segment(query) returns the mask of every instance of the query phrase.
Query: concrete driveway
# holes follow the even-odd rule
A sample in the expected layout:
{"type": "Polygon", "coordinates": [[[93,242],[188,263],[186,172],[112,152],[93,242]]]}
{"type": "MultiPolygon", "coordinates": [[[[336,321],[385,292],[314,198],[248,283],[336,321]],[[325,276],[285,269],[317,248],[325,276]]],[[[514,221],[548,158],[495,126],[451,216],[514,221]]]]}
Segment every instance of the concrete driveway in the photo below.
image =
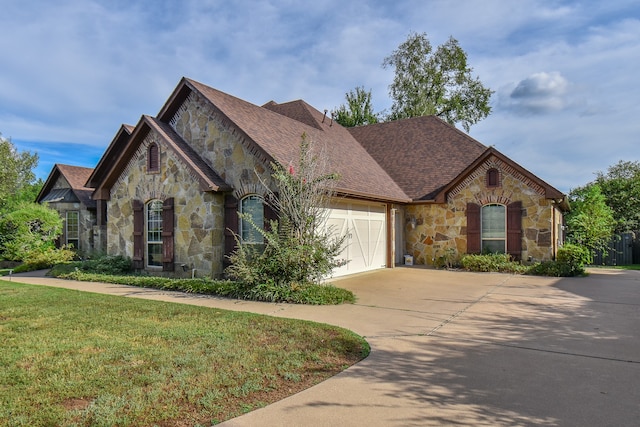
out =
{"type": "MultiPolygon", "coordinates": [[[[589,277],[557,279],[497,274],[482,274],[397,267],[335,281],[337,286],[353,290],[359,299],[355,305],[321,307],[245,302],[110,285],[87,284],[41,279],[46,284],[122,295],[187,303],[317,321],[346,327],[366,337],[372,348],[371,356],[332,379],[267,407],[225,422],[223,426],[439,426],[443,425],[474,426],[640,426],[640,271],[592,270],[589,277]]],[[[36,278],[13,277],[17,280],[37,283],[36,278]]]]}

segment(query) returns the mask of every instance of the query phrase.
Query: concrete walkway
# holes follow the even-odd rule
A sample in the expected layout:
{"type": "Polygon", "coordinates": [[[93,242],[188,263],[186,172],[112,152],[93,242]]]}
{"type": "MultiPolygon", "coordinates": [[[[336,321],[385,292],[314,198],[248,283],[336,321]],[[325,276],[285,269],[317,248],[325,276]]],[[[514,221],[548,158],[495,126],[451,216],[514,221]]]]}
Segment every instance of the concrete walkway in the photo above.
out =
{"type": "Polygon", "coordinates": [[[76,282],[14,274],[12,280],[117,295],[168,301],[317,321],[342,326],[366,337],[373,350],[368,358],[325,382],[264,408],[225,422],[223,426],[439,426],[443,425],[474,426],[632,426],[640,422],[640,271],[592,270],[589,277],[564,279],[429,270],[417,268],[395,268],[343,279],[335,282],[338,286],[352,290],[359,298],[355,305],[321,307],[247,302],[114,285],[76,282]]]}

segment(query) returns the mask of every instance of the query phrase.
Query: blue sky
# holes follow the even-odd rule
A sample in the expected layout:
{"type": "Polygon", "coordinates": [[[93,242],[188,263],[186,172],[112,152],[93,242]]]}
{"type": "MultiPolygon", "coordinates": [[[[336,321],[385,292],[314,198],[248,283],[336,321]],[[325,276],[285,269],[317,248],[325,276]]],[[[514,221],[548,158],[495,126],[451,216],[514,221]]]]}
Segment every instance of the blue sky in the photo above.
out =
{"type": "Polygon", "coordinates": [[[122,123],[136,124],[142,114],[156,115],[183,75],[259,105],[271,100],[281,102],[302,98],[319,110],[332,109],[343,103],[345,93],[359,85],[371,90],[375,111],[390,109],[388,90],[394,71],[380,67],[382,62],[411,32],[425,32],[435,47],[453,36],[467,53],[474,75],[494,91],[491,116],[471,128],[471,135],[487,146],[492,146],[565,193],[594,179],[595,174],[622,160],[639,160],[640,113],[637,101],[640,97],[640,4],[635,0],[586,1],[500,0],[291,1],[145,0],[0,0],[0,132],[22,150],[36,151],[41,157],[37,175],[45,179],[54,163],[94,167],[122,123]]]}

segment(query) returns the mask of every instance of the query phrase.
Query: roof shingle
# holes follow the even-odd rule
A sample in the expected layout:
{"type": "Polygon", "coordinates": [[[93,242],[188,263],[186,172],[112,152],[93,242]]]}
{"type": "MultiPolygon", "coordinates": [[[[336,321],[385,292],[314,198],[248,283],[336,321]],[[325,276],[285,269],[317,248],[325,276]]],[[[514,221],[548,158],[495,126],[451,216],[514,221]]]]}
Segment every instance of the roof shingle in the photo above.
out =
{"type": "Polygon", "coordinates": [[[487,149],[484,145],[435,116],[424,116],[351,128],[350,132],[412,200],[432,200],[440,189],[447,185],[487,149]]]}

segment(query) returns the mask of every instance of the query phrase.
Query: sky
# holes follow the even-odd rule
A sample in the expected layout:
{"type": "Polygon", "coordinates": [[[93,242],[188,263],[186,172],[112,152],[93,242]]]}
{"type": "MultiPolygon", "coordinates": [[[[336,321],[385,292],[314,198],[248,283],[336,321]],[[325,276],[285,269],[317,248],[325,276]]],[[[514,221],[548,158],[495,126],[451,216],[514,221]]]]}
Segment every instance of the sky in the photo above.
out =
{"type": "Polygon", "coordinates": [[[374,111],[389,111],[392,103],[387,90],[393,79],[393,69],[383,69],[382,62],[412,33],[426,33],[434,48],[453,36],[467,53],[472,73],[493,91],[491,116],[471,127],[470,135],[487,146],[492,146],[563,193],[585,184],[621,160],[640,161],[640,107],[640,3],[636,0],[581,1],[555,0],[454,0],[305,1],[283,0],[258,1],[184,0],[0,0],[0,133],[20,150],[39,153],[38,177],[45,179],[55,163],[94,167],[122,124],[136,124],[142,114],[156,115],[183,75],[258,105],[302,99],[321,111],[334,109],[345,102],[345,94],[359,85],[372,92],[374,111]]]}

